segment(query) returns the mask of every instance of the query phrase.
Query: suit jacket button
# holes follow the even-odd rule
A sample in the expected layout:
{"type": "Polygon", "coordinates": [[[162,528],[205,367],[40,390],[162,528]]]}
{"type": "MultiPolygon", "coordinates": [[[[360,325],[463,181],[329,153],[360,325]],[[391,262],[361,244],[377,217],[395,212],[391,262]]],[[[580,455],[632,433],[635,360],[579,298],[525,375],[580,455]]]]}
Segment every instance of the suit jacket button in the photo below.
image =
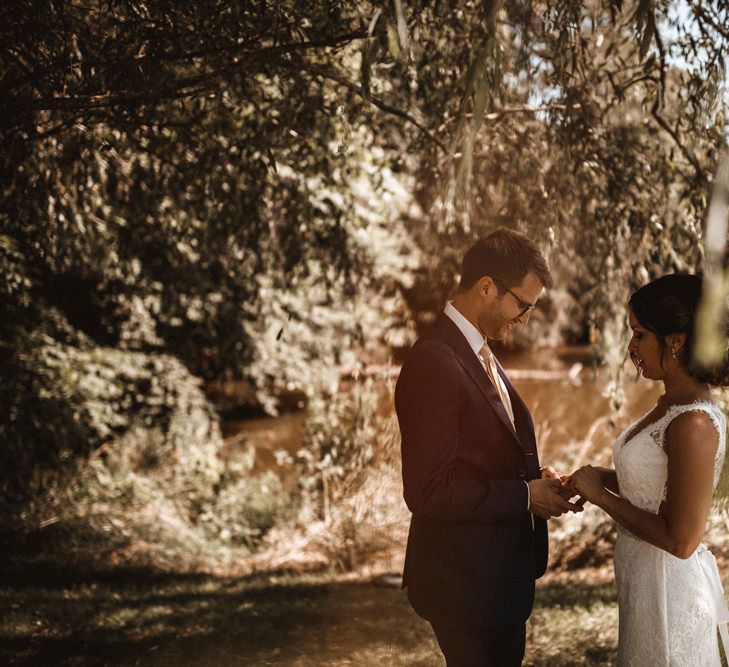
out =
{"type": "Polygon", "coordinates": [[[519,470],[518,475],[521,479],[525,479],[526,477],[526,471],[522,470],[519,470]]]}

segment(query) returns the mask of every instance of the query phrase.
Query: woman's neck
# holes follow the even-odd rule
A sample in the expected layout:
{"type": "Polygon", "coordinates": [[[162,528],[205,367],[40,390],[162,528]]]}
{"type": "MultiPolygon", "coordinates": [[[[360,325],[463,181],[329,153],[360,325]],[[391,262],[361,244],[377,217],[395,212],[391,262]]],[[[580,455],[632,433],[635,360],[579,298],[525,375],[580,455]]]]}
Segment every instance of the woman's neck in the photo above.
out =
{"type": "Polygon", "coordinates": [[[663,400],[670,404],[680,404],[689,403],[698,400],[709,400],[711,397],[710,385],[700,382],[681,369],[667,376],[663,379],[664,385],[664,393],[663,400]]]}

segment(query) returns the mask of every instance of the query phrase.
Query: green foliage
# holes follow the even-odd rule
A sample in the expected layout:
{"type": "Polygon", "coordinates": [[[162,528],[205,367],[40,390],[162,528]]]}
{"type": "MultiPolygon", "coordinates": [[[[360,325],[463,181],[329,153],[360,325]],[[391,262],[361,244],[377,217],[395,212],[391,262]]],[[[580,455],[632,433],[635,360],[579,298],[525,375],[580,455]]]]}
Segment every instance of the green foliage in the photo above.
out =
{"type": "MultiPolygon", "coordinates": [[[[277,336],[289,319],[301,318],[302,329],[318,329],[306,317],[311,277],[328,289],[341,278],[345,286],[328,295],[331,304],[357,294],[372,305],[374,296],[392,300],[403,289],[416,316],[435,308],[453,285],[457,258],[470,240],[499,223],[527,229],[562,259],[565,284],[558,310],[571,313],[549,329],[548,337],[584,335],[586,310],[600,328],[621,310],[604,277],[626,290],[647,276],[675,268],[695,268],[702,258],[697,249],[716,149],[725,144],[722,98],[726,8],[720,3],[683,9],[657,2],[531,5],[453,1],[431,5],[310,2],[234,8],[220,2],[172,7],[165,3],[96,3],[92,21],[88,8],[42,3],[33,9],[22,3],[5,13],[28,30],[15,39],[10,74],[3,82],[7,111],[5,133],[17,139],[8,164],[39,154],[39,161],[16,170],[10,193],[31,192],[13,217],[22,221],[32,200],[41,199],[35,222],[51,213],[52,224],[87,234],[84,256],[107,257],[102,268],[84,279],[104,288],[99,322],[115,342],[126,314],[143,303],[165,344],[195,372],[213,378],[227,373],[252,380],[271,409],[277,383],[255,364],[262,317],[277,336]],[[389,235],[424,250],[417,289],[411,290],[407,249],[396,248],[389,275],[363,281],[393,246],[378,247],[373,257],[357,242],[360,232],[384,222],[389,235]],[[368,192],[351,186],[374,155],[375,172],[400,174],[396,180],[414,190],[425,216],[409,217],[408,201],[389,207],[373,173],[367,172],[368,192]],[[359,211],[362,199],[377,203],[377,221],[359,211]],[[261,302],[282,297],[274,317],[260,310],[261,302]],[[115,290],[106,274],[111,262],[123,286],[115,290]],[[360,68],[361,88],[350,74],[360,68]]],[[[55,277],[60,258],[29,234],[26,255],[41,250],[55,277]]],[[[288,339],[287,356],[311,368],[309,353],[288,339]]],[[[337,358],[327,350],[320,368],[337,358]]],[[[362,336],[353,327],[336,334],[362,336]]]]}
{"type": "Polygon", "coordinates": [[[3,92],[1,132],[5,144],[0,232],[3,266],[0,332],[4,370],[0,487],[4,505],[40,501],[46,513],[70,500],[64,490],[70,474],[70,492],[102,503],[111,498],[129,508],[148,502],[171,504],[179,491],[179,519],[227,541],[251,546],[287,512],[288,498],[274,479],[251,479],[250,470],[229,470],[217,459],[222,443],[213,413],[192,375],[207,379],[243,379],[256,389],[260,404],[273,413],[282,389],[313,395],[337,380],[342,369],[357,369],[357,354],[380,355],[385,337],[402,342],[408,334],[397,284],[407,280],[412,251],[398,217],[410,204],[403,176],[392,172],[376,131],[350,124],[362,110],[353,98],[317,75],[301,78],[298,41],[305,30],[312,50],[349,43],[357,34],[356,24],[340,33],[345,5],[290,3],[256,12],[222,3],[174,7],[164,3],[99,3],[93,13],[85,6],[23,3],[1,10],[17,30],[6,40],[9,70],[0,83],[3,92]]]}
{"type": "Polygon", "coordinates": [[[68,3],[29,0],[0,7],[0,138],[5,149],[0,157],[0,358],[4,371],[0,388],[1,486],[3,496],[34,496],[73,461],[106,466],[98,452],[111,452],[121,461],[106,487],[132,499],[151,491],[147,481],[166,499],[175,479],[188,479],[193,488],[181,514],[210,526],[210,531],[247,544],[251,522],[272,525],[285,506],[280,490],[238,486],[243,470],[223,482],[215,417],[191,375],[206,380],[242,379],[255,389],[259,404],[274,414],[281,392],[299,391],[309,398],[313,416],[305,451],[308,491],[323,513],[377,456],[371,446],[381,438],[374,396],[355,390],[367,408],[334,391],[341,377],[410,344],[416,327],[432,318],[453,286],[464,247],[497,224],[524,229],[550,252],[558,286],[522,342],[596,341],[614,367],[621,363],[624,305],[630,290],[661,272],[700,268],[703,220],[717,154],[726,143],[722,85],[727,48],[725,3],[699,3],[683,9],[650,0],[582,4],[566,0],[545,4],[450,0],[438,3],[310,2],[259,3],[131,1],[68,3]],[[236,519],[235,497],[246,497],[249,514],[236,519]]]}
{"type": "Polygon", "coordinates": [[[380,378],[371,377],[356,380],[331,394],[318,396],[309,403],[304,446],[292,462],[299,472],[298,491],[301,498],[300,520],[316,526],[314,541],[328,563],[339,569],[351,571],[385,554],[404,539],[403,530],[407,523],[399,473],[399,432],[392,402],[391,388],[380,378]]]}
{"type": "MultiPolygon", "coordinates": [[[[148,539],[149,531],[161,544],[177,543],[182,530],[190,543],[242,549],[245,554],[256,546],[268,531],[292,513],[290,499],[275,476],[251,477],[251,460],[245,465],[226,462],[219,458],[223,443],[216,417],[196,378],[173,356],[99,347],[73,329],[56,310],[44,328],[57,336],[36,331],[15,341],[15,382],[6,388],[3,396],[8,415],[2,426],[0,494],[5,521],[19,520],[28,525],[62,522],[65,526],[82,517],[92,526],[102,517],[113,521],[129,541],[148,539]],[[149,515],[165,516],[168,522],[151,527],[149,515]]],[[[180,543],[175,549],[188,549],[180,543]]]]}
{"type": "Polygon", "coordinates": [[[712,5],[705,16],[694,10],[682,22],[662,5],[641,2],[641,12],[614,4],[553,3],[548,7],[510,4],[500,15],[504,21],[498,35],[502,73],[485,114],[462,118],[477,91],[457,74],[466,71],[467,59],[476,66],[479,30],[485,29],[483,16],[463,9],[461,25],[433,33],[425,25],[438,10],[413,17],[414,30],[423,36],[423,52],[415,55],[428,60],[418,81],[418,94],[445,134],[465,123],[483,123],[473,150],[459,143],[460,159],[472,162],[473,182],[466,199],[450,201],[444,183],[452,185],[453,163],[427,152],[420,161],[418,202],[431,215],[432,225],[413,233],[426,258],[416,288],[407,294],[416,311],[434,312],[453,288],[463,247],[498,224],[520,228],[539,240],[550,255],[557,281],[553,304],[545,303],[546,321],[527,330],[522,342],[599,339],[600,348],[613,366],[619,363],[625,303],[631,290],[657,275],[674,270],[695,270],[701,267],[702,225],[718,150],[725,145],[725,112],[720,98],[721,78],[707,72],[714,93],[698,91],[695,77],[706,53],[725,52],[726,40],[708,38],[709,15],[725,15],[726,8],[712,5]],[[458,107],[453,89],[466,90],[458,107]]]}
{"type": "Polygon", "coordinates": [[[333,508],[362,484],[367,475],[377,466],[383,464],[391,465],[398,456],[398,430],[389,392],[382,381],[374,378],[364,378],[331,394],[317,396],[309,403],[304,446],[298,454],[300,471],[300,487],[309,504],[317,509],[318,518],[328,521],[333,508]]]}
{"type": "MultiPolygon", "coordinates": [[[[158,429],[162,436],[154,442],[155,453],[141,454],[140,467],[152,468],[165,464],[174,454],[183,466],[196,466],[194,451],[216,436],[217,428],[212,420],[213,414],[196,381],[176,358],[93,346],[80,334],[75,345],[35,330],[25,338],[16,339],[15,359],[20,391],[17,395],[7,394],[10,417],[2,426],[5,443],[3,469],[7,471],[22,457],[25,465],[48,465],[77,456],[86,456],[110,440],[123,434],[137,424],[158,429]]],[[[76,332],[55,312],[57,328],[69,330],[69,338],[76,332]]],[[[22,481],[22,476],[8,475],[8,480],[22,481]]]]}
{"type": "Polygon", "coordinates": [[[236,470],[228,466],[215,490],[215,496],[199,506],[199,513],[193,521],[204,528],[206,536],[210,539],[254,550],[271,529],[284,523],[293,517],[295,508],[290,495],[283,490],[280,478],[271,472],[252,477],[249,470],[236,470]]]}

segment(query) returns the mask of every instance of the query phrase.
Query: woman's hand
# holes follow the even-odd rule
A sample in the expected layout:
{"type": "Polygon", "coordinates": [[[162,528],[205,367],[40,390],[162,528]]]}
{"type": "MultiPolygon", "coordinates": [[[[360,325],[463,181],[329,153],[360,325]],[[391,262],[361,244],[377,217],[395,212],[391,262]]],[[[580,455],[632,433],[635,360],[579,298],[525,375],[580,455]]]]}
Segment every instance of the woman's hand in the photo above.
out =
{"type": "Polygon", "coordinates": [[[586,500],[594,504],[598,504],[605,491],[601,475],[593,466],[587,465],[574,472],[570,477],[569,485],[571,490],[586,500]]]}

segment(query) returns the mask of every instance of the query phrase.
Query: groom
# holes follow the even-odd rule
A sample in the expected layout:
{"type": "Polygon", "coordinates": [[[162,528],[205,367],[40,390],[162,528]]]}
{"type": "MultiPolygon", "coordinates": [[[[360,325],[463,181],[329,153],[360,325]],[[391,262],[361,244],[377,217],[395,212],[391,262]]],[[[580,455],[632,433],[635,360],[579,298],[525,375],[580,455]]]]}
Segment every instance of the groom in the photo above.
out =
{"type": "Polygon", "coordinates": [[[501,228],[475,243],[464,255],[459,289],[429,332],[418,340],[403,366],[396,386],[395,405],[401,431],[404,497],[412,515],[402,584],[415,611],[430,622],[449,667],[520,666],[525,651],[525,623],[533,607],[535,580],[547,569],[547,519],[578,508],[560,495],[563,486],[553,469],[540,470],[531,414],[488,347],[487,339],[502,340],[516,324],[526,325],[541,293],[553,284],[547,264],[537,247],[521,233],[501,228]]]}

